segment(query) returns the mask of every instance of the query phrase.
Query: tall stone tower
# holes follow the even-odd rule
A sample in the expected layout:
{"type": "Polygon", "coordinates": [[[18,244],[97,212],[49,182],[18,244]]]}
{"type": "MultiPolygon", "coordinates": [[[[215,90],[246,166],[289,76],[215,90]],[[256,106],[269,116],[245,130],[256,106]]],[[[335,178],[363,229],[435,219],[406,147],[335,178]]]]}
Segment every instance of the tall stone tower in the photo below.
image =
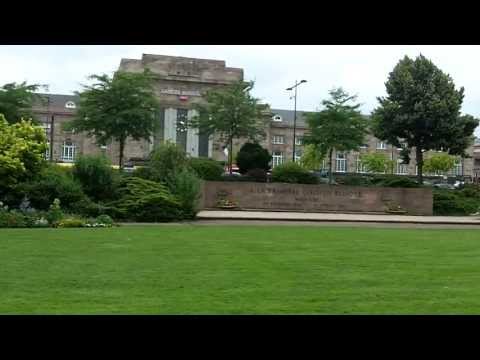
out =
{"type": "Polygon", "coordinates": [[[119,71],[142,72],[147,68],[154,74],[157,80],[155,86],[155,92],[161,102],[161,109],[158,115],[157,129],[150,143],[144,142],[128,141],[125,151],[126,158],[146,158],[155,145],[167,140],[174,142],[183,147],[188,154],[195,157],[202,156],[211,157],[213,153],[213,143],[205,136],[199,136],[198,131],[187,126],[188,121],[194,116],[193,104],[203,101],[202,97],[207,90],[221,87],[243,79],[243,69],[226,67],[225,61],[158,55],[143,54],[141,59],[122,59],[120,64],[119,71]]]}

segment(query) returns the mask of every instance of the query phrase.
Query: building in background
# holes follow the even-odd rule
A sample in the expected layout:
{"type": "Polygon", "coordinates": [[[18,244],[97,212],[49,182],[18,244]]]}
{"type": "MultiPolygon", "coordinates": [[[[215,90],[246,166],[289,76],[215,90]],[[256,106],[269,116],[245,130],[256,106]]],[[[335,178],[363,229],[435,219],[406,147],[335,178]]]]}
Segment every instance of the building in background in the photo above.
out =
{"type": "MultiPolygon", "coordinates": [[[[226,67],[225,61],[144,54],[141,59],[122,59],[119,66],[120,71],[141,72],[148,67],[156,77],[155,92],[160,100],[161,108],[158,115],[157,130],[149,141],[140,141],[128,140],[125,149],[126,164],[142,163],[157,144],[167,140],[177,143],[192,157],[208,157],[221,161],[227,160],[224,151],[226,145],[217,138],[209,139],[186,125],[195,114],[193,104],[203,101],[202,97],[207,90],[221,87],[243,79],[243,69],[226,67]]],[[[118,144],[113,142],[101,147],[96,144],[94,139],[85,135],[63,130],[63,123],[72,120],[78,105],[78,97],[72,95],[40,94],[49,101],[35,104],[33,110],[45,129],[48,139],[51,138],[53,116],[53,144],[49,144],[55,162],[72,163],[79,154],[105,154],[114,164],[118,163],[118,144]]],[[[334,152],[333,166],[335,173],[366,173],[360,161],[361,154],[367,152],[381,152],[397,162],[395,173],[399,175],[416,175],[415,155],[411,155],[412,161],[408,165],[402,163],[399,155],[400,150],[369,135],[364,145],[356,152],[334,152]]],[[[293,157],[293,120],[294,112],[290,110],[272,109],[273,116],[265,131],[267,136],[261,144],[272,154],[272,166],[274,167],[287,161],[291,161],[293,157]]],[[[467,150],[470,157],[460,160],[449,176],[480,177],[480,142],[467,150]]],[[[303,153],[303,137],[307,130],[305,119],[305,112],[297,111],[295,160],[299,160],[303,153]]],[[[233,145],[234,156],[245,141],[236,139],[233,145]]],[[[324,161],[323,170],[327,170],[327,161],[324,161]]]]}

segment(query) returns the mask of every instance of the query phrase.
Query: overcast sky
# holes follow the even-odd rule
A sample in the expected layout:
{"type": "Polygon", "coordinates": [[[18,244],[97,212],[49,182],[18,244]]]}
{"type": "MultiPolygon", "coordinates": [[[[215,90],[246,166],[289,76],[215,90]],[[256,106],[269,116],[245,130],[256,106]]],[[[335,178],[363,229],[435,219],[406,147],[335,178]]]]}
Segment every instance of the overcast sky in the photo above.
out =
{"type": "MultiPolygon", "coordinates": [[[[168,45],[98,46],[0,46],[0,84],[25,81],[32,83],[48,84],[50,93],[70,94],[81,88],[81,83],[86,83],[86,77],[91,74],[106,73],[111,74],[118,68],[121,58],[129,58],[140,59],[143,53],[193,57],[225,60],[227,66],[244,68],[245,80],[255,80],[254,95],[269,103],[273,108],[293,109],[293,101],[285,89],[294,84],[295,80],[305,79],[309,82],[300,85],[297,102],[297,109],[309,111],[316,110],[331,88],[341,86],[350,93],[357,94],[364,113],[369,113],[377,104],[376,97],[385,95],[385,82],[389,73],[400,59],[405,55],[415,57],[421,53],[432,60],[437,66],[452,77],[457,87],[463,86],[465,90],[465,97],[462,111],[480,118],[480,46],[388,46],[384,45],[372,46],[316,46],[264,46],[232,45],[202,46],[168,45]]],[[[476,135],[480,136],[479,128],[476,135]]]]}

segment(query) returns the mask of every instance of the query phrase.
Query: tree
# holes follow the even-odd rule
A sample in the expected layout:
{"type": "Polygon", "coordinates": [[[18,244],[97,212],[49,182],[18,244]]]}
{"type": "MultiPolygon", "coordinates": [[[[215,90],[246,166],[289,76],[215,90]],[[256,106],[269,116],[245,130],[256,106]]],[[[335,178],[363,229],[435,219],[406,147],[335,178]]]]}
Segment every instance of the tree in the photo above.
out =
{"type": "Polygon", "coordinates": [[[300,164],[305,168],[309,170],[317,170],[321,168],[324,157],[317,151],[314,145],[310,144],[304,147],[304,151],[300,160],[300,164]]]}
{"type": "Polygon", "coordinates": [[[331,184],[333,179],[332,168],[332,160],[333,150],[342,151],[356,150],[364,143],[364,139],[367,132],[367,121],[361,114],[359,110],[360,104],[351,103],[356,100],[356,96],[351,96],[341,88],[336,88],[329,92],[331,99],[322,101],[322,103],[325,109],[319,112],[307,114],[307,123],[309,127],[309,132],[305,138],[305,143],[314,145],[317,152],[319,152],[319,157],[322,158],[328,155],[329,161],[329,183],[331,184]]]}
{"type": "Polygon", "coordinates": [[[389,173],[393,174],[395,167],[395,161],[390,159],[385,155],[381,153],[370,153],[361,155],[361,161],[364,166],[368,172],[379,173],[389,173]]]}
{"type": "Polygon", "coordinates": [[[428,158],[424,162],[424,170],[428,173],[434,173],[438,172],[445,173],[449,171],[454,168],[456,160],[455,156],[450,155],[445,153],[435,154],[428,158]]]}
{"type": "Polygon", "coordinates": [[[478,124],[478,120],[469,115],[459,115],[464,96],[464,91],[463,87],[457,90],[450,76],[444,73],[429,60],[422,55],[413,60],[406,56],[398,63],[390,74],[386,83],[387,97],[378,98],[380,105],[373,112],[373,131],[376,137],[398,147],[404,142],[405,146],[401,154],[404,162],[409,163],[410,150],[415,149],[416,159],[418,170],[418,183],[423,184],[423,152],[430,150],[442,150],[454,155],[465,156],[465,149],[473,142],[473,133],[478,124]]]}
{"type": "Polygon", "coordinates": [[[237,164],[239,168],[240,173],[244,174],[253,169],[261,169],[267,171],[270,169],[270,162],[272,158],[270,154],[267,149],[263,148],[260,144],[256,143],[246,143],[241,147],[237,157],[237,164]]]}
{"type": "Polygon", "coordinates": [[[154,77],[148,69],[141,73],[118,72],[112,77],[105,75],[93,75],[88,78],[98,81],[90,86],[83,85],[84,91],[77,93],[80,98],[78,110],[75,119],[66,127],[87,132],[89,136],[94,136],[98,145],[104,145],[112,139],[119,142],[119,167],[123,169],[123,161],[125,144],[128,137],[138,140],[144,139],[149,141],[154,132],[156,117],[159,107],[159,102],[153,91],[154,77]]]}
{"type": "Polygon", "coordinates": [[[192,118],[190,126],[194,128],[198,128],[199,133],[211,136],[215,134],[219,135],[221,140],[225,142],[229,147],[229,165],[230,173],[232,172],[233,152],[233,139],[245,138],[253,141],[257,141],[265,137],[265,131],[266,121],[271,115],[267,104],[260,104],[259,99],[253,97],[250,93],[255,83],[239,81],[224,88],[208,91],[205,97],[205,102],[196,105],[195,108],[199,114],[192,118]]]}
{"type": "Polygon", "coordinates": [[[4,192],[19,182],[31,178],[39,172],[45,163],[44,156],[47,149],[45,133],[42,128],[35,126],[29,121],[22,120],[14,124],[9,125],[4,116],[0,113],[0,187],[4,192]]]}
{"type": "Polygon", "coordinates": [[[3,114],[10,123],[20,122],[22,118],[27,119],[35,120],[32,110],[33,103],[36,99],[43,102],[47,100],[43,98],[40,95],[35,93],[40,87],[47,87],[44,85],[34,84],[28,85],[25,81],[19,84],[15,83],[9,83],[0,87],[0,114],[3,114]]]}

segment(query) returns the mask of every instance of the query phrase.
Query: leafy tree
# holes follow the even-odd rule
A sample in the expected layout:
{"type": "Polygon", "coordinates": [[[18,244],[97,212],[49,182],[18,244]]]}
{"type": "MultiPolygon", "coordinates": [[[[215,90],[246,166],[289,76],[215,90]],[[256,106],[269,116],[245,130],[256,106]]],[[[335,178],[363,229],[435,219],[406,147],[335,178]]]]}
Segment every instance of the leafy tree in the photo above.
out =
{"type": "Polygon", "coordinates": [[[6,191],[9,188],[19,182],[31,178],[37,174],[45,163],[44,156],[47,149],[45,133],[42,128],[35,126],[29,121],[22,121],[9,125],[7,121],[1,113],[0,115],[0,190],[6,191]]]}
{"type": "Polygon", "coordinates": [[[270,167],[271,156],[267,149],[263,148],[260,144],[256,143],[245,143],[240,149],[237,155],[237,164],[239,168],[239,173],[244,174],[253,169],[262,169],[268,171],[270,167]]]}
{"type": "Polygon", "coordinates": [[[393,174],[395,167],[395,161],[390,159],[385,155],[381,153],[369,153],[361,155],[361,161],[364,166],[368,172],[379,173],[389,173],[393,174]]]}
{"type": "Polygon", "coordinates": [[[38,100],[43,102],[47,100],[43,98],[40,95],[35,93],[40,87],[47,87],[44,85],[34,84],[28,85],[25,81],[19,84],[15,83],[9,83],[0,87],[0,114],[3,114],[10,123],[15,123],[21,121],[21,118],[35,120],[32,110],[33,103],[38,100]]]}
{"type": "Polygon", "coordinates": [[[146,70],[142,73],[118,72],[112,77],[105,75],[93,75],[88,78],[98,81],[90,86],[84,86],[84,91],[78,93],[80,100],[76,117],[67,127],[80,131],[84,131],[96,138],[96,142],[101,145],[105,144],[112,139],[119,142],[119,167],[123,169],[124,148],[128,137],[138,140],[144,139],[149,140],[154,131],[156,117],[159,107],[158,100],[153,91],[154,77],[150,71],[146,70]]]}
{"type": "Polygon", "coordinates": [[[444,73],[429,60],[422,55],[413,60],[406,56],[398,63],[390,74],[386,83],[387,97],[377,98],[381,105],[373,111],[373,130],[376,137],[399,147],[404,143],[405,147],[401,154],[407,164],[410,160],[409,156],[411,149],[415,148],[416,160],[418,167],[418,183],[423,184],[424,152],[430,150],[443,150],[453,155],[465,155],[465,149],[473,142],[473,133],[479,121],[470,115],[459,115],[464,96],[464,91],[463,87],[457,90],[450,76],[444,73]]]}
{"type": "Polygon", "coordinates": [[[304,147],[304,151],[300,160],[300,164],[305,168],[309,170],[317,170],[321,168],[324,157],[317,151],[314,145],[310,144],[304,147]]]}
{"type": "Polygon", "coordinates": [[[424,162],[424,170],[428,173],[433,173],[438,172],[445,173],[449,171],[455,167],[456,157],[445,153],[435,154],[428,158],[424,162]]]}
{"type": "Polygon", "coordinates": [[[192,120],[190,126],[194,128],[198,128],[199,134],[206,134],[210,136],[217,134],[229,147],[229,164],[230,172],[232,171],[233,153],[233,139],[245,138],[254,141],[264,138],[265,134],[266,121],[271,115],[267,104],[260,104],[259,99],[253,97],[250,93],[253,87],[253,82],[246,82],[240,81],[221,89],[217,89],[207,92],[204,103],[197,104],[195,107],[198,113],[192,120]]]}
{"type": "Polygon", "coordinates": [[[332,99],[321,101],[325,109],[319,112],[307,114],[307,123],[309,127],[309,132],[305,139],[305,144],[312,144],[319,154],[319,158],[323,158],[328,154],[329,162],[329,183],[331,184],[333,179],[332,162],[333,150],[342,151],[356,150],[364,143],[364,139],[367,132],[367,121],[361,114],[359,110],[360,104],[351,103],[356,100],[356,96],[351,96],[341,88],[336,88],[329,92],[332,99]]]}

